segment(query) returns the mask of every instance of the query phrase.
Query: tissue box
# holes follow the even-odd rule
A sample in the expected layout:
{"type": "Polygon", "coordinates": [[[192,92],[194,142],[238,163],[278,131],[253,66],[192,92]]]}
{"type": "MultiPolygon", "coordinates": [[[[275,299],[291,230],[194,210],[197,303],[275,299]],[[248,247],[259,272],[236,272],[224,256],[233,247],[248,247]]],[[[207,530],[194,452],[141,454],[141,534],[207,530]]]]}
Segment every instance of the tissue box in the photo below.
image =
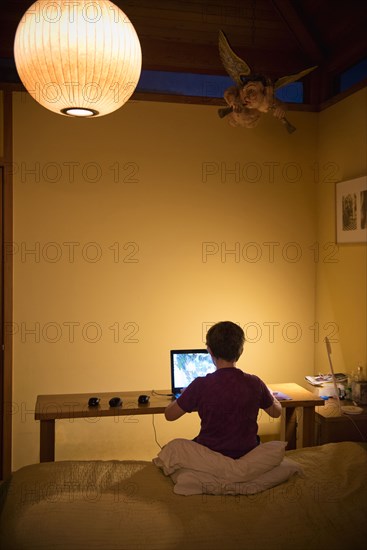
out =
{"type": "MultiPolygon", "coordinates": [[[[332,397],[337,397],[335,390],[334,384],[332,383],[325,383],[321,386],[311,386],[311,391],[319,397],[323,396],[332,397]]],[[[337,388],[339,389],[343,389],[344,391],[344,386],[338,383],[337,388]]]]}

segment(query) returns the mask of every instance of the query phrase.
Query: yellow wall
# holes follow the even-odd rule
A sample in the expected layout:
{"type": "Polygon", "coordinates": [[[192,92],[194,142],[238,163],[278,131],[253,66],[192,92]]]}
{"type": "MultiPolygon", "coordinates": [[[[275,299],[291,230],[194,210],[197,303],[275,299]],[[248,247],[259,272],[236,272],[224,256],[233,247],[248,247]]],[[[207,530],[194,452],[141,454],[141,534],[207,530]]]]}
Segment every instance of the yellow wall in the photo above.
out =
{"type": "MultiPolygon", "coordinates": [[[[299,129],[291,136],[273,117],[264,118],[258,128],[250,130],[232,128],[217,116],[216,107],[131,101],[114,114],[94,120],[76,120],[52,114],[21,93],[14,94],[14,247],[7,252],[14,254],[14,416],[13,469],[39,460],[39,423],[32,417],[37,394],[160,389],[169,387],[169,348],[202,346],[208,324],[229,318],[245,327],[248,341],[238,367],[261,376],[268,383],[291,381],[304,385],[304,376],[314,371],[314,344],[317,217],[314,168],[318,160],[318,114],[291,112],[289,118],[299,129]]],[[[80,458],[124,458],[151,459],[159,449],[155,443],[151,416],[125,420],[121,416],[117,423],[112,419],[57,422],[57,459],[80,458]]],[[[197,415],[189,415],[170,425],[159,414],[154,420],[161,445],[173,437],[193,437],[198,431],[197,415]]],[[[261,431],[268,432],[275,426],[270,420],[262,419],[261,431]]]]}
{"type": "MultiPolygon", "coordinates": [[[[353,179],[367,174],[367,132],[366,120],[367,90],[363,89],[326,110],[320,114],[319,127],[319,166],[321,170],[317,187],[318,203],[318,238],[320,250],[325,247],[323,260],[317,263],[317,318],[320,327],[328,325],[327,329],[333,342],[333,358],[335,370],[339,372],[354,372],[359,362],[366,370],[367,360],[367,324],[366,320],[367,310],[367,244],[357,243],[335,245],[336,233],[335,200],[336,182],[353,179]]],[[[315,371],[323,370],[325,352],[323,343],[320,341],[315,347],[315,371]]]]}

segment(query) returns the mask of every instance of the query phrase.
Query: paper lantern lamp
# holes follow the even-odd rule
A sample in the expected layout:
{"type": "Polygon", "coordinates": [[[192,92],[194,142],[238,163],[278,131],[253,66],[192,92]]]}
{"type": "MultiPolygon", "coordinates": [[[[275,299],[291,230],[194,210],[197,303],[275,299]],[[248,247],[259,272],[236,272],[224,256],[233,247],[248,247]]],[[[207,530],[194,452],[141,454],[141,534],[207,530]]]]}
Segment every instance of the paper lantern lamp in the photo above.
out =
{"type": "Polygon", "coordinates": [[[20,79],[31,96],[39,103],[53,112],[67,116],[86,117],[95,117],[105,115],[118,109],[130,98],[136,87],[141,73],[141,49],[137,34],[131,22],[121,9],[108,0],[89,1],[85,0],[37,0],[25,13],[17,28],[14,46],[15,63],[20,79]]]}

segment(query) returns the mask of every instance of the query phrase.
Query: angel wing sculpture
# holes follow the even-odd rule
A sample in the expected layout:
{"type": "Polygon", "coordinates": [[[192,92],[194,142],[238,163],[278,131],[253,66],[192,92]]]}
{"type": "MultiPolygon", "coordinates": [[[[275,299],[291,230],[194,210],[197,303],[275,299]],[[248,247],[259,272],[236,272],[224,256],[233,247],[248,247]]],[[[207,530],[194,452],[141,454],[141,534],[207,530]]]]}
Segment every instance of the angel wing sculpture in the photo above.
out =
{"type": "Polygon", "coordinates": [[[233,80],[236,85],[227,89],[223,96],[229,106],[218,110],[218,114],[222,118],[229,115],[229,121],[231,125],[252,128],[256,126],[262,114],[270,112],[282,122],[290,134],[297,129],[289,122],[285,116],[285,106],[282,102],[275,98],[275,91],[284,86],[300,79],[315,69],[316,66],[306,69],[298,73],[280,78],[274,83],[266,76],[262,74],[252,73],[250,68],[247,63],[235,54],[230,45],[223,31],[219,30],[219,54],[224,67],[229,75],[233,80]]]}

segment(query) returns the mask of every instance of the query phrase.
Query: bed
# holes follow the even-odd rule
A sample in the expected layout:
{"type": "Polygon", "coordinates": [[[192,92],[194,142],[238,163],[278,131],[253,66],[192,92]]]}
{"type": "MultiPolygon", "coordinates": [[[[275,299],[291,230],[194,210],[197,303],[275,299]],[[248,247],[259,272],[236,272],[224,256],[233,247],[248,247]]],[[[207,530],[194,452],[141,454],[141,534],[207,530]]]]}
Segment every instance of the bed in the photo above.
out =
{"type": "Polygon", "coordinates": [[[30,465],[17,470],[0,488],[0,548],[4,550],[139,550],[203,549],[314,550],[329,548],[344,550],[348,547],[357,550],[364,550],[367,537],[367,444],[343,442],[285,452],[285,456],[299,465],[302,473],[293,475],[286,481],[254,494],[196,494],[189,496],[176,494],[173,479],[152,461],[64,461],[30,465]]]}

